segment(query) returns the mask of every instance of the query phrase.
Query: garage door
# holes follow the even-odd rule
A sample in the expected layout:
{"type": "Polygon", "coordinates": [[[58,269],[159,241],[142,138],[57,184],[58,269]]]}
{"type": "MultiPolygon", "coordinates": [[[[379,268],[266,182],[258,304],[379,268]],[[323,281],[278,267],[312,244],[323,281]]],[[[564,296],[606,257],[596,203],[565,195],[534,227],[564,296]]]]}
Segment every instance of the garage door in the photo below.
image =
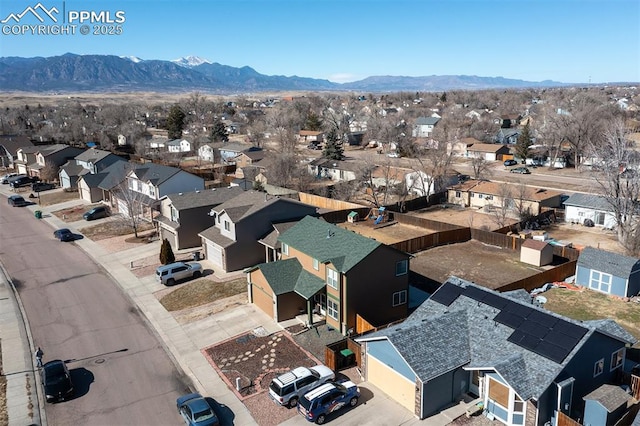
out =
{"type": "Polygon", "coordinates": [[[170,243],[173,249],[177,250],[178,245],[177,238],[175,233],[162,227],[160,227],[160,231],[161,237],[162,240],[167,239],[170,243]]]}
{"type": "Polygon", "coordinates": [[[81,189],[81,198],[90,203],[94,202],[93,201],[91,197],[91,190],[83,185],[80,189],[81,189]]]}
{"type": "Polygon", "coordinates": [[[216,245],[212,244],[211,242],[207,242],[206,248],[207,254],[207,260],[208,260],[220,268],[224,269],[222,253],[222,249],[216,245]]]}
{"type": "Polygon", "coordinates": [[[406,408],[413,414],[415,410],[415,384],[372,356],[368,354],[367,359],[367,380],[382,390],[391,398],[406,408]]]}
{"type": "Polygon", "coordinates": [[[117,206],[119,214],[120,212],[123,216],[127,217],[129,215],[127,205],[125,201],[123,200],[118,199],[117,202],[117,206]]]}
{"type": "Polygon", "coordinates": [[[253,300],[253,303],[266,313],[268,315],[275,320],[274,307],[273,299],[271,295],[267,293],[255,284],[251,284],[251,288],[253,300]]]}

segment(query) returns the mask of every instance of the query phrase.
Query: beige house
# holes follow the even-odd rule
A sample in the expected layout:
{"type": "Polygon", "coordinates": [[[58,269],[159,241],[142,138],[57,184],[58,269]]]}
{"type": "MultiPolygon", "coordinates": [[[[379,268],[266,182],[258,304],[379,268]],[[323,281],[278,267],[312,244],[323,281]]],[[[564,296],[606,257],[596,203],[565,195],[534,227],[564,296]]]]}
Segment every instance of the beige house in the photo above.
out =
{"type": "Polygon", "coordinates": [[[467,150],[466,156],[470,158],[476,157],[477,158],[483,158],[487,161],[493,161],[502,160],[503,156],[510,154],[510,150],[508,146],[500,144],[475,143],[468,147],[467,150]]]}
{"type": "Polygon", "coordinates": [[[480,208],[489,206],[496,207],[502,207],[503,203],[507,203],[509,209],[515,212],[528,212],[535,216],[542,212],[543,207],[554,208],[561,206],[561,192],[547,189],[533,187],[522,184],[513,184],[472,180],[448,188],[447,202],[467,207],[480,208]]]}
{"type": "Polygon", "coordinates": [[[521,246],[520,261],[529,264],[536,266],[544,266],[553,262],[553,248],[550,244],[543,241],[531,239],[526,239],[521,246]]]}

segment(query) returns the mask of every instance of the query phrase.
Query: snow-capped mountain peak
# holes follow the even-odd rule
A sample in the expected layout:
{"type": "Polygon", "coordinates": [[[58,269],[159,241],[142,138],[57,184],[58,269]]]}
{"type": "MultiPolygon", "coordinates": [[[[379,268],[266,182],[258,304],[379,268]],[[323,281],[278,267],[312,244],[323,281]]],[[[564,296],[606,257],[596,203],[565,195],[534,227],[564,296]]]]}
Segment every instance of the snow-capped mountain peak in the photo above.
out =
{"type": "Polygon", "coordinates": [[[144,60],[140,58],[135,56],[121,56],[121,58],[130,60],[131,61],[135,63],[138,63],[143,61],[144,60]]]}
{"type": "Polygon", "coordinates": [[[181,57],[181,58],[170,61],[178,65],[186,67],[193,67],[207,63],[207,64],[211,64],[212,62],[206,59],[197,56],[189,56],[181,57]]]}

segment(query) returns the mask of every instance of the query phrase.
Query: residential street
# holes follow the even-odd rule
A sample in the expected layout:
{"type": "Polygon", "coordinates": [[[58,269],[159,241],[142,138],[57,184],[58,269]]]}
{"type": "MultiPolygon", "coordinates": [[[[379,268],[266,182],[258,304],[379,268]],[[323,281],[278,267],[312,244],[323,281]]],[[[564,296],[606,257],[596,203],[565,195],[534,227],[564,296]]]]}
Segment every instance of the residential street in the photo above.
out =
{"type": "Polygon", "coordinates": [[[30,323],[35,345],[41,346],[44,352],[43,362],[55,359],[66,360],[75,386],[75,395],[71,400],[45,406],[47,422],[52,425],[74,424],[95,425],[152,424],[178,424],[180,420],[174,405],[177,397],[187,389],[166,353],[135,308],[101,268],[74,243],[62,243],[53,238],[51,226],[37,220],[24,208],[15,208],[0,202],[0,231],[3,237],[0,246],[0,258],[18,290],[30,323]]]}

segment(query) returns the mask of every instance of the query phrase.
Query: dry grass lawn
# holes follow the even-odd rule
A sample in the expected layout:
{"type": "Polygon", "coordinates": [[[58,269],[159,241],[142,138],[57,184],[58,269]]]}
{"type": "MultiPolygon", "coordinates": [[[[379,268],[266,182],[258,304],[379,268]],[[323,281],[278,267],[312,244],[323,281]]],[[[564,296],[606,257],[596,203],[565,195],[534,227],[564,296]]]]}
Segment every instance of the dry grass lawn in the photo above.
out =
{"type": "Polygon", "coordinates": [[[101,205],[99,204],[93,204],[89,205],[81,205],[63,209],[52,212],[52,214],[64,221],[68,223],[77,221],[83,219],[83,214],[87,212],[92,208],[101,205]]]}
{"type": "MultiPolygon", "coordinates": [[[[626,302],[620,299],[597,292],[586,289],[582,291],[574,291],[566,289],[558,288],[546,292],[542,295],[548,300],[544,307],[550,311],[563,315],[576,320],[590,320],[610,318],[614,320],[639,340],[640,340],[640,304],[636,301],[626,302]]],[[[640,348],[640,343],[635,345],[640,348]]]]}
{"type": "Polygon", "coordinates": [[[67,192],[63,190],[58,190],[60,191],[55,191],[43,193],[40,193],[40,206],[47,206],[61,203],[73,200],[79,199],[79,195],[77,191],[73,191],[67,192]]]}
{"type": "MultiPolygon", "coordinates": [[[[115,218],[115,219],[104,221],[98,224],[79,229],[79,232],[86,237],[96,241],[118,236],[133,234],[133,229],[131,225],[122,218],[115,218]]],[[[138,240],[133,236],[126,241],[129,242],[137,242],[144,243],[148,242],[149,232],[146,231],[154,230],[153,224],[143,221],[138,226],[138,240]]]]}
{"type": "Polygon", "coordinates": [[[209,303],[215,300],[221,299],[237,295],[246,292],[247,284],[245,277],[225,282],[218,282],[205,278],[200,279],[181,286],[166,295],[160,299],[160,303],[164,306],[167,311],[172,312],[195,307],[209,303]]]}

